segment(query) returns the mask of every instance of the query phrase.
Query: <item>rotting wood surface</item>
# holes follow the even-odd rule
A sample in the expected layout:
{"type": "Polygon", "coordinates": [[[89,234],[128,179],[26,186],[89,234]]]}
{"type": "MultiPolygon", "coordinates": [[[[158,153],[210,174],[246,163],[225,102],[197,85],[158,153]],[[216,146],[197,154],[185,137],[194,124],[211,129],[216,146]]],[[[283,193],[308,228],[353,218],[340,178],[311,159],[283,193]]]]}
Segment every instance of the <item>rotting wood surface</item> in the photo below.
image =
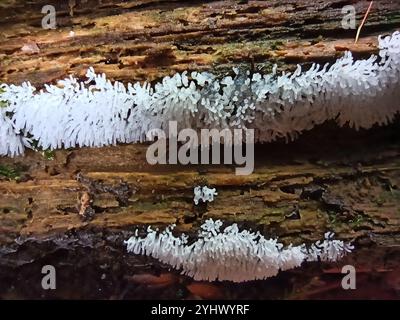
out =
{"type": "MultiPolygon", "coordinates": [[[[332,276],[341,277],[340,266],[350,261],[364,270],[383,270],[375,280],[396,272],[399,257],[400,231],[400,195],[399,128],[398,124],[356,133],[347,129],[338,130],[334,124],[327,124],[305,134],[297,141],[290,144],[276,143],[256,147],[256,170],[250,176],[235,176],[233,166],[182,166],[178,165],[150,166],[145,161],[146,145],[125,145],[95,149],[60,150],[55,152],[53,160],[47,160],[38,152],[28,151],[24,157],[1,160],[1,165],[15,172],[12,180],[4,178],[0,183],[0,199],[1,283],[11,283],[19,289],[24,286],[11,276],[26,273],[31,280],[41,276],[39,265],[51,260],[68,274],[77,268],[90,279],[87,290],[80,293],[86,297],[94,297],[89,288],[103,285],[95,282],[96,277],[107,275],[107,289],[100,296],[110,298],[117,290],[114,285],[134,286],[123,298],[145,298],[149,292],[139,290],[137,286],[151,287],[161,279],[139,280],[138,274],[156,275],[165,273],[174,278],[173,291],[167,283],[159,288],[161,296],[176,298],[180,287],[184,297],[191,297],[185,288],[192,282],[152,259],[127,254],[122,241],[127,239],[138,226],[143,232],[148,224],[162,228],[173,223],[177,224],[177,231],[195,236],[200,225],[206,218],[221,219],[227,224],[235,222],[241,227],[260,231],[267,236],[277,237],[286,244],[315,241],[323,237],[324,232],[331,230],[341,239],[354,240],[357,250],[342,262],[333,265],[340,271],[323,273],[332,282],[332,276]],[[218,195],[214,202],[200,208],[193,205],[193,188],[200,183],[218,188],[218,195]],[[84,219],[78,214],[82,196],[86,191],[92,197],[90,206],[94,212],[90,219],[84,219]]],[[[283,296],[283,290],[313,279],[310,275],[320,274],[322,266],[312,264],[290,272],[286,272],[278,277],[290,283],[276,285],[277,292],[261,289],[259,298],[274,297],[271,292],[283,296]],[[307,276],[301,273],[305,267],[307,276]]],[[[237,288],[227,285],[219,289],[223,297],[229,297],[237,288]]],[[[55,295],[73,295],[74,283],[67,282],[71,292],[56,291],[55,295]]],[[[310,297],[318,284],[305,283],[310,286],[310,297]]],[[[385,294],[395,294],[391,283],[385,294]]],[[[338,289],[340,282],[333,284],[333,292],[338,289]]],[[[237,297],[246,298],[244,291],[237,297]]],[[[343,297],[344,291],[339,291],[339,297],[343,297]]],[[[364,283],[370,285],[368,276],[364,283]]],[[[27,295],[35,288],[29,287],[27,295]]],[[[294,292],[287,297],[297,297],[294,292]]],[[[267,280],[274,284],[275,279],[267,280]]]]}
{"type": "MultiPolygon", "coordinates": [[[[357,132],[328,123],[304,134],[298,141],[287,144],[281,142],[256,146],[256,170],[251,176],[235,176],[233,166],[149,166],[145,160],[146,145],[122,145],[97,149],[58,150],[50,157],[30,150],[23,158],[0,158],[0,294],[2,298],[40,297],[73,298],[291,298],[358,297],[397,298],[400,233],[400,194],[399,121],[390,126],[357,132]],[[309,264],[269,280],[238,284],[222,283],[208,284],[194,282],[152,259],[127,254],[123,243],[137,226],[143,230],[149,224],[162,228],[172,223],[177,223],[177,231],[195,236],[199,226],[207,218],[220,219],[276,237],[286,244],[319,240],[327,230],[334,231],[340,239],[354,240],[357,251],[338,264],[309,264]],[[357,292],[345,292],[340,288],[341,266],[347,263],[355,264],[359,271],[357,292]],[[204,184],[217,188],[218,196],[214,202],[199,208],[193,205],[193,186],[204,184]],[[41,266],[54,263],[58,271],[58,290],[45,292],[40,288],[41,266]]],[[[275,62],[281,70],[292,69],[296,63],[331,62],[349,48],[360,58],[377,52],[377,35],[390,33],[399,26],[400,1],[376,1],[358,44],[354,45],[354,31],[340,29],[341,9],[346,1],[289,1],[123,1],[73,1],[57,3],[57,30],[40,29],[41,7],[49,1],[32,1],[28,7],[23,1],[2,1],[0,13],[0,82],[15,83],[29,80],[38,87],[73,73],[82,77],[89,66],[117,81],[154,81],[178,71],[191,70],[206,70],[218,73],[230,72],[233,66],[269,71],[275,62]]],[[[370,1],[354,1],[359,21],[370,1]]]]}
{"type": "MultiPolygon", "coordinates": [[[[362,31],[360,41],[354,45],[355,30],[344,30],[341,24],[343,17],[341,10],[348,2],[340,0],[230,1],[104,1],[60,1],[55,3],[57,28],[53,30],[44,30],[40,27],[43,15],[40,9],[50,1],[31,1],[28,6],[25,1],[11,0],[0,2],[0,25],[2,31],[0,35],[0,82],[19,83],[28,80],[38,86],[61,79],[70,74],[83,77],[88,67],[93,66],[97,72],[105,72],[110,79],[127,82],[140,81],[154,81],[177,72],[196,70],[205,70],[220,74],[230,72],[233,67],[256,68],[268,73],[275,62],[281,70],[291,69],[295,63],[319,62],[323,63],[332,61],[346,50],[352,50],[356,56],[363,57],[377,52],[377,35],[391,33],[400,23],[400,2],[387,0],[375,1],[373,9],[362,31]]],[[[353,1],[359,22],[371,1],[353,1]]]]}

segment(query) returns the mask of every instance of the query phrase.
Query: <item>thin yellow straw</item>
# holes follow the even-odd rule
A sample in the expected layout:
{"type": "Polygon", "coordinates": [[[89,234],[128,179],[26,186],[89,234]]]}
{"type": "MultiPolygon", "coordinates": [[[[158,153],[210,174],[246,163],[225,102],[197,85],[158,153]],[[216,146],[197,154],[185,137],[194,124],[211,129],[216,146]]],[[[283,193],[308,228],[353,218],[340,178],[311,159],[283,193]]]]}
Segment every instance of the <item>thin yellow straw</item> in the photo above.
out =
{"type": "Polygon", "coordinates": [[[371,1],[366,13],[357,31],[355,42],[355,44],[357,43],[360,35],[361,30],[364,25],[371,10],[373,3],[373,1],[371,1]]]}

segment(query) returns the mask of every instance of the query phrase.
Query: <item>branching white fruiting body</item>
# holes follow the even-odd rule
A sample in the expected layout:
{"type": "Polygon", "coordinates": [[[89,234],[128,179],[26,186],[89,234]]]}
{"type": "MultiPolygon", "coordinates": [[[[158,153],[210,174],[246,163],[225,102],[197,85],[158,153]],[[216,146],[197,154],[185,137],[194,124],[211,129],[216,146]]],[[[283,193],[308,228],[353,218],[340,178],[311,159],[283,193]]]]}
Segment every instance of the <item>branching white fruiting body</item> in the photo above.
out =
{"type": "Polygon", "coordinates": [[[148,227],[146,236],[142,238],[138,236],[138,230],[134,231],[136,235],[125,241],[128,252],[150,256],[179,270],[184,274],[192,277],[196,280],[215,281],[213,280],[240,282],[269,278],[278,274],[278,272],[298,267],[305,261],[336,261],[340,259],[347,253],[352,251],[354,247],[339,240],[333,240],[333,233],[327,232],[323,241],[318,241],[309,247],[305,245],[284,247],[277,239],[267,239],[259,233],[254,233],[246,230],[240,231],[237,225],[233,224],[221,231],[222,221],[209,219],[202,225],[196,242],[188,245],[188,237],[184,234],[176,238],[172,233],[173,225],[160,233],[148,227]]]}
{"type": "Polygon", "coordinates": [[[198,186],[194,188],[194,202],[197,206],[200,200],[204,202],[210,202],[214,201],[214,196],[218,195],[217,191],[216,193],[216,188],[209,188],[206,186],[202,187],[198,186]]]}
{"type": "Polygon", "coordinates": [[[0,155],[4,155],[15,156],[23,153],[24,149],[23,140],[19,134],[15,131],[13,125],[11,121],[5,114],[5,108],[0,108],[0,155]]]}
{"type": "Polygon", "coordinates": [[[1,108],[0,125],[7,127],[0,129],[0,154],[12,156],[22,154],[25,145],[29,147],[28,137],[38,142],[38,146],[47,149],[66,148],[80,146],[98,147],[112,144],[144,141],[148,131],[155,128],[166,129],[170,120],[177,120],[180,128],[213,128],[217,129],[243,127],[256,129],[255,141],[268,142],[280,137],[293,138],[299,133],[325,121],[334,119],[342,126],[347,124],[355,128],[369,128],[376,124],[388,124],[400,110],[400,33],[396,32],[391,36],[379,38],[380,56],[372,56],[368,59],[355,61],[349,51],[333,64],[322,67],[316,64],[304,73],[299,65],[295,72],[278,75],[275,67],[273,72],[267,75],[244,73],[235,70],[234,77],[229,76],[219,79],[214,74],[193,72],[188,76],[187,71],[164,79],[152,88],[149,83],[124,85],[119,82],[112,83],[103,75],[97,75],[92,68],[87,71],[87,82],[81,82],[72,77],[59,82],[59,86],[49,85],[39,92],[28,82],[18,86],[5,84],[0,87],[6,92],[0,93],[0,100],[6,101],[9,106],[1,108]]]}

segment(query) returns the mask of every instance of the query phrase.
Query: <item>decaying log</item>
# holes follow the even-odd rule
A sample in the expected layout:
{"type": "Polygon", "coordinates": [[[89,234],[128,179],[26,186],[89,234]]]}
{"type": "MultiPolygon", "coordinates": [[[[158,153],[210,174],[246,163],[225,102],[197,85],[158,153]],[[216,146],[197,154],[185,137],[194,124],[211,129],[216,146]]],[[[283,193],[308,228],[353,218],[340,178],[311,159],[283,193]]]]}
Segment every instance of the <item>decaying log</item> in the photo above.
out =
{"type": "MultiPolygon", "coordinates": [[[[135,227],[144,228],[149,224],[162,228],[173,223],[177,223],[177,230],[195,236],[199,226],[207,218],[221,219],[228,224],[236,221],[241,227],[260,231],[266,235],[280,238],[285,244],[316,241],[328,230],[333,230],[341,239],[354,240],[357,250],[344,261],[373,270],[389,270],[378,274],[380,281],[396,269],[398,262],[400,233],[399,196],[400,170],[398,140],[400,131],[397,125],[356,133],[345,130],[338,132],[334,125],[326,125],[308,133],[292,144],[276,143],[256,147],[256,170],[251,176],[234,176],[232,167],[221,166],[193,167],[167,165],[152,167],[145,162],[146,145],[123,145],[115,147],[55,151],[54,160],[48,160],[39,153],[30,151],[23,157],[12,159],[2,159],[2,166],[15,169],[16,176],[9,178],[4,177],[0,183],[1,273],[2,295],[14,294],[6,284],[18,287],[16,294],[33,297],[43,294],[59,297],[97,297],[92,291],[93,286],[105,287],[101,297],[145,298],[151,296],[152,289],[142,291],[139,287],[153,287],[130,278],[138,274],[178,274],[154,260],[126,254],[123,242],[132,234],[135,227]],[[92,220],[82,219],[78,213],[79,195],[88,191],[87,181],[104,184],[111,190],[120,188],[121,183],[134,191],[123,207],[113,192],[92,192],[94,196],[92,220]],[[40,267],[50,262],[58,267],[65,290],[43,293],[40,289],[40,267]],[[193,204],[193,187],[203,182],[218,189],[218,197],[200,213],[193,204]],[[73,293],[79,283],[67,281],[68,276],[75,277],[74,270],[84,273],[89,282],[85,290],[73,293]],[[30,280],[24,285],[19,277],[26,277],[30,280]],[[86,178],[85,184],[76,177],[80,175],[86,178]],[[37,280],[37,286],[24,286],[37,280]],[[101,277],[106,277],[107,281],[100,281],[101,277]]],[[[312,294],[315,286],[304,280],[321,273],[320,267],[312,265],[279,276],[295,294],[295,287],[304,285],[309,286],[312,294]]],[[[190,284],[190,279],[181,276],[181,280],[156,287],[161,297],[178,298],[178,291],[185,297],[191,297],[185,288],[190,284]]],[[[226,298],[238,289],[230,285],[220,288],[226,298]]],[[[330,281],[341,276],[322,273],[330,281]]],[[[279,284],[276,288],[278,297],[284,295],[279,284]]],[[[238,297],[246,298],[245,292],[239,290],[238,297]]],[[[266,291],[262,297],[275,297],[266,291]]],[[[255,287],[264,292],[259,283],[255,287]]],[[[243,288],[252,288],[248,283],[243,288]]],[[[271,279],[269,286],[277,280],[271,279]]]]}
{"type": "MultiPolygon", "coordinates": [[[[22,158],[0,158],[0,298],[32,297],[93,298],[288,298],[353,297],[355,293],[340,290],[341,266],[350,263],[361,269],[356,297],[397,297],[398,283],[396,276],[400,254],[400,132],[398,119],[393,125],[357,132],[327,123],[304,134],[297,141],[287,144],[282,141],[256,147],[256,169],[251,176],[235,176],[233,166],[213,166],[149,165],[145,157],[147,145],[140,144],[90,149],[59,150],[52,153],[29,151],[22,158]],[[194,237],[201,223],[208,218],[219,219],[278,238],[286,244],[316,241],[328,230],[335,232],[339,238],[354,241],[357,250],[340,264],[326,265],[312,264],[284,273],[273,279],[242,284],[210,284],[196,283],[152,259],[127,254],[123,243],[137,227],[143,230],[150,224],[161,228],[176,223],[176,230],[194,237]],[[200,210],[193,204],[193,187],[204,183],[218,189],[217,199],[200,210]],[[41,267],[47,264],[55,265],[58,273],[58,290],[43,291],[41,287],[41,267]]],[[[0,82],[19,83],[28,80],[38,87],[71,74],[83,76],[89,65],[116,81],[154,81],[178,71],[191,70],[207,70],[222,74],[231,71],[232,67],[256,68],[267,73],[276,62],[281,70],[292,69],[296,63],[331,62],[349,48],[360,58],[377,52],[376,35],[390,33],[400,25],[400,1],[376,1],[358,43],[354,44],[355,31],[341,29],[342,8],[348,1],[179,1],[67,1],[55,4],[57,11],[57,30],[41,29],[41,9],[48,1],[32,1],[29,6],[18,0],[0,2],[1,41],[0,50],[0,82]],[[38,48],[30,52],[21,49],[25,45],[38,48]]],[[[353,1],[359,21],[370,1],[353,1]]]]}
{"type": "MultiPolygon", "coordinates": [[[[57,30],[43,30],[41,26],[42,14],[40,9],[50,1],[32,1],[28,7],[24,1],[13,0],[4,2],[7,9],[0,10],[0,19],[2,27],[0,53],[0,82],[17,83],[28,80],[39,86],[46,82],[53,82],[70,74],[83,76],[89,66],[94,66],[97,72],[105,72],[110,79],[124,81],[153,81],[167,75],[186,70],[210,70],[221,73],[230,72],[233,66],[250,68],[251,64],[267,73],[275,62],[284,70],[303,62],[329,62],[342,54],[344,50],[351,49],[357,56],[367,56],[377,51],[377,40],[375,35],[389,33],[399,26],[400,18],[400,2],[387,0],[375,1],[374,7],[362,32],[362,39],[354,45],[355,30],[344,30],[341,24],[343,17],[341,10],[348,2],[343,0],[315,1],[302,0],[270,1],[143,1],[64,1],[55,3],[57,30]],[[39,50],[21,50],[25,45],[34,48],[39,50]]],[[[359,22],[363,16],[370,1],[353,1],[359,22]]]]}

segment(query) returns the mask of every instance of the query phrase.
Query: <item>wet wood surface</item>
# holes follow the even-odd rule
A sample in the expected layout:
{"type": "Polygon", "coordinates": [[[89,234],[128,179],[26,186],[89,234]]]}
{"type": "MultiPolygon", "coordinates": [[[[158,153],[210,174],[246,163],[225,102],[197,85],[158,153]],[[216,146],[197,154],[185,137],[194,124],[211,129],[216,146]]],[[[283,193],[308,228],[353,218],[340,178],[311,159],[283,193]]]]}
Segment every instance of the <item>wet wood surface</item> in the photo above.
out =
{"type": "MultiPolygon", "coordinates": [[[[83,272],[93,269],[89,277],[112,276],[115,267],[127,287],[138,285],[153,288],[154,283],[145,285],[135,277],[139,274],[157,275],[166,273],[178,278],[172,287],[190,286],[191,281],[152,259],[126,254],[123,243],[137,227],[144,232],[148,224],[161,228],[173,223],[177,224],[177,231],[195,237],[200,224],[207,218],[222,219],[226,225],[236,222],[240,227],[260,231],[266,236],[277,237],[286,244],[316,241],[323,237],[324,232],[331,230],[341,239],[355,242],[356,250],[341,263],[326,266],[328,279],[342,274],[338,271],[346,261],[368,270],[385,270],[377,274],[384,276],[393,271],[398,263],[400,238],[400,190],[399,124],[357,133],[350,130],[338,130],[333,123],[313,130],[291,144],[277,143],[256,146],[255,172],[248,176],[234,176],[234,167],[222,166],[196,166],[190,167],[177,165],[151,166],[145,162],[146,145],[127,145],[97,149],[60,150],[55,152],[53,161],[38,152],[30,151],[23,157],[1,160],[1,167],[15,170],[12,178],[3,177],[0,183],[0,235],[3,284],[9,281],[18,287],[18,282],[9,275],[27,272],[31,278],[40,277],[39,266],[47,260],[63,269],[77,268],[83,272]],[[195,206],[193,202],[193,187],[203,183],[218,189],[216,200],[206,206],[195,206]],[[82,197],[86,192],[90,194],[93,213],[87,220],[79,214],[82,197]]],[[[299,285],[297,277],[306,279],[301,267],[296,271],[283,273],[282,278],[295,277],[294,285],[299,285]]],[[[307,275],[319,274],[323,267],[312,264],[305,269],[307,275]]],[[[177,291],[163,291],[168,285],[158,285],[165,297],[176,298],[177,291]]],[[[146,297],[146,291],[134,291],[128,293],[126,298],[146,297]]],[[[221,288],[223,297],[228,298],[234,289],[230,285],[221,288]]],[[[259,297],[275,297],[267,292],[259,297]]],[[[312,297],[315,286],[309,283],[312,297]]],[[[190,298],[190,288],[183,297],[190,298]]],[[[282,295],[280,282],[277,294],[282,295]]],[[[364,284],[370,284],[367,276],[364,284]]],[[[332,289],[338,289],[339,282],[332,289]]],[[[58,295],[67,294],[57,291],[58,295]]]]}
{"type": "MultiPolygon", "coordinates": [[[[196,70],[206,70],[222,74],[231,71],[233,66],[249,68],[253,65],[264,72],[269,72],[275,62],[281,70],[291,69],[295,63],[317,62],[323,63],[332,61],[349,49],[359,56],[367,56],[377,52],[377,34],[391,33],[400,23],[400,2],[384,0],[374,2],[374,6],[362,31],[360,41],[354,46],[355,30],[344,30],[341,23],[343,18],[342,8],[349,3],[341,0],[229,1],[93,1],[62,1],[54,2],[57,26],[55,30],[42,30],[41,22],[44,16],[41,12],[42,7],[52,3],[46,0],[26,2],[17,0],[0,1],[4,9],[0,10],[1,43],[0,50],[0,81],[11,83],[20,83],[27,80],[40,87],[44,82],[53,82],[70,74],[84,76],[88,67],[93,66],[97,72],[105,72],[110,79],[127,82],[140,81],[154,81],[177,72],[196,70]]],[[[352,1],[357,13],[357,21],[361,20],[366,11],[370,1],[352,1]]]]}
{"type": "MultiPolygon", "coordinates": [[[[122,145],[97,149],[83,148],[51,152],[29,151],[22,157],[0,159],[0,297],[5,298],[35,297],[78,298],[220,298],[272,298],[377,297],[398,298],[399,288],[397,274],[400,239],[400,171],[399,120],[390,126],[357,132],[328,123],[302,135],[297,141],[287,144],[281,141],[256,147],[255,172],[248,176],[235,176],[233,166],[184,166],[176,165],[150,166],[145,159],[147,145],[122,145]],[[338,264],[323,265],[312,264],[284,273],[273,279],[242,284],[194,282],[152,259],[127,254],[123,243],[137,227],[144,231],[148,224],[162,228],[175,222],[177,230],[193,237],[206,218],[219,219],[275,237],[287,244],[316,241],[329,229],[342,239],[354,241],[357,251],[338,264]],[[360,290],[354,294],[340,289],[341,267],[346,263],[355,264],[360,270],[360,290]],[[59,288],[53,292],[40,290],[41,268],[45,263],[57,266],[59,288]],[[194,206],[193,187],[203,184],[217,188],[218,194],[215,201],[205,206],[194,206]]],[[[358,44],[354,44],[354,30],[346,31],[340,28],[341,10],[346,1],[286,1],[67,1],[57,4],[57,30],[44,30],[40,27],[41,7],[49,1],[34,1],[27,5],[20,1],[1,1],[0,5],[9,9],[0,10],[0,82],[17,83],[28,80],[39,87],[70,74],[82,76],[90,65],[117,81],[154,81],[180,70],[206,70],[218,73],[230,72],[233,66],[248,68],[255,66],[263,72],[270,70],[273,63],[277,63],[280,70],[292,69],[296,63],[331,62],[349,48],[360,58],[377,52],[377,34],[390,34],[400,23],[400,3],[396,1],[377,1],[358,44]]],[[[360,21],[370,1],[354,1],[360,21]]]]}

